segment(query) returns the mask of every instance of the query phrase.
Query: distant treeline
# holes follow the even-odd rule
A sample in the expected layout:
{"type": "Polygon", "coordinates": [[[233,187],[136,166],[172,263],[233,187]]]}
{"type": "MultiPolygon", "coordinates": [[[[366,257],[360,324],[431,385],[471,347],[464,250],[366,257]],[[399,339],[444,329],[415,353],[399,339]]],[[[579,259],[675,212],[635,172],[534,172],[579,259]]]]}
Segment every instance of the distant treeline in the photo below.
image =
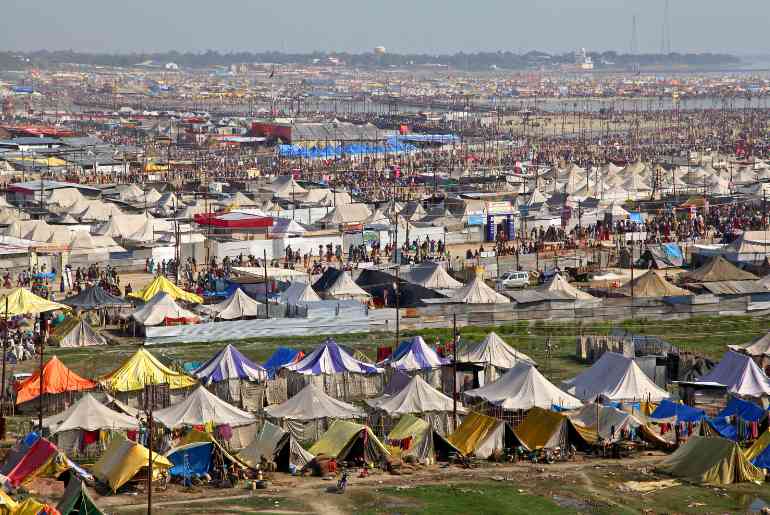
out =
{"type": "MultiPolygon", "coordinates": [[[[198,68],[247,63],[306,64],[335,58],[349,65],[364,67],[424,65],[442,65],[465,70],[483,70],[495,67],[502,69],[524,69],[575,63],[574,53],[552,54],[536,51],[520,54],[509,52],[485,52],[436,55],[423,54],[327,53],[320,52],[297,54],[277,52],[242,52],[222,53],[210,50],[202,53],[184,52],[113,54],[98,54],[69,51],[39,51],[24,53],[0,52],[0,69],[16,69],[32,66],[44,67],[65,64],[77,64],[126,67],[149,61],[160,64],[172,62],[184,67],[198,68]]],[[[609,51],[600,53],[588,53],[597,68],[640,66],[696,66],[733,65],[741,62],[739,58],[731,55],[710,53],[625,54],[609,51]]]]}

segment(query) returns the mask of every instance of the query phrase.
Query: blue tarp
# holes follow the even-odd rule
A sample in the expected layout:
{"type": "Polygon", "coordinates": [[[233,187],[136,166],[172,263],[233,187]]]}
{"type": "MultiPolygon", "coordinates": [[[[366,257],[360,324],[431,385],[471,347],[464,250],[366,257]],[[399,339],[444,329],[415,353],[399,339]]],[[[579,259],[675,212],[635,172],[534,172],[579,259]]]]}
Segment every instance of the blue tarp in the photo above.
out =
{"type": "Polygon", "coordinates": [[[757,467],[765,469],[770,469],[770,444],[758,455],[750,462],[757,467]]]}
{"type": "Polygon", "coordinates": [[[650,416],[651,419],[668,419],[676,416],[676,422],[698,422],[704,418],[705,414],[703,410],[693,408],[689,406],[664,399],[650,416]]]}
{"type": "Polygon", "coordinates": [[[730,416],[737,416],[746,421],[759,421],[764,418],[766,411],[757,405],[748,401],[736,398],[732,398],[727,405],[715,418],[722,418],[730,416]]]}
{"type": "Polygon", "coordinates": [[[637,412],[641,412],[641,402],[629,402],[613,401],[602,403],[606,406],[609,406],[622,411],[622,410],[626,409],[631,408],[632,411],[637,412]]]}
{"type": "Polygon", "coordinates": [[[737,430],[735,426],[729,423],[723,418],[718,418],[709,419],[709,423],[715,431],[716,431],[723,437],[735,441],[737,440],[737,430]]]}
{"type": "Polygon", "coordinates": [[[274,378],[278,370],[283,366],[294,362],[300,351],[284,347],[278,347],[275,351],[265,362],[263,365],[267,370],[270,378],[274,378]]]}
{"type": "Polygon", "coordinates": [[[279,155],[283,157],[314,159],[314,158],[325,159],[356,155],[373,155],[389,153],[406,153],[418,150],[414,145],[404,143],[391,139],[384,145],[373,145],[353,144],[342,146],[337,146],[315,147],[307,148],[297,145],[279,145],[278,150],[279,155]]]}
{"type": "Polygon", "coordinates": [[[673,263],[674,262],[678,261],[679,263],[683,262],[684,258],[681,247],[676,243],[663,243],[662,247],[665,253],[670,259],[673,263]]]}
{"type": "Polygon", "coordinates": [[[633,212],[629,213],[629,218],[631,222],[639,223],[643,223],[643,219],[642,218],[641,213],[636,212],[633,212]]]}
{"type": "Polygon", "coordinates": [[[211,465],[213,449],[213,444],[209,442],[197,442],[179,447],[168,454],[167,457],[174,466],[168,470],[172,476],[188,478],[202,475],[208,473],[211,465]]]}

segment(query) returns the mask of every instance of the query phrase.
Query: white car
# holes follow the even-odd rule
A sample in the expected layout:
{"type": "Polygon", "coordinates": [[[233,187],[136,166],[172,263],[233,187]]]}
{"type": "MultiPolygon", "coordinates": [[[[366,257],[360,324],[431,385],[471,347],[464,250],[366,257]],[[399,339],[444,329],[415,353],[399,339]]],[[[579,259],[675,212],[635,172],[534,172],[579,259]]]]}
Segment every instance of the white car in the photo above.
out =
{"type": "Polygon", "coordinates": [[[501,275],[498,281],[498,288],[506,289],[525,288],[529,286],[529,272],[525,271],[510,271],[512,272],[507,272],[501,275]]]}

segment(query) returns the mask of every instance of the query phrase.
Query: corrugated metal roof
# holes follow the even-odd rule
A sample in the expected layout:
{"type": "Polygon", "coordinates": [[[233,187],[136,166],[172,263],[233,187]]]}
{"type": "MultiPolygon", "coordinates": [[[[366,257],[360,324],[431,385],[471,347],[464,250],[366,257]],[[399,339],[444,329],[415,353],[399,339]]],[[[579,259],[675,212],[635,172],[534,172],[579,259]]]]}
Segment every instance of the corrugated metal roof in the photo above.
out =
{"type": "Polygon", "coordinates": [[[767,293],[768,289],[756,280],[749,280],[745,281],[727,281],[703,283],[697,284],[713,294],[718,295],[734,295],[758,293],[767,293]]]}

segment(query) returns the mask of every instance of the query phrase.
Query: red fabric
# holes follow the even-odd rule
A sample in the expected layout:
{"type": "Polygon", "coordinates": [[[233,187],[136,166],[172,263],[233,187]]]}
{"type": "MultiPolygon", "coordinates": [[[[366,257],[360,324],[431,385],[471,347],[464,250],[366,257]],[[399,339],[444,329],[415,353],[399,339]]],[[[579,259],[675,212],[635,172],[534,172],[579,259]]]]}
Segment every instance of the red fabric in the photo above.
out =
{"type": "Polygon", "coordinates": [[[272,227],[274,220],[270,217],[251,217],[234,220],[224,220],[219,218],[219,214],[213,213],[207,213],[203,214],[198,214],[194,215],[195,222],[200,225],[208,225],[216,227],[229,228],[265,228],[272,227]]]}
{"type": "Polygon", "coordinates": [[[7,475],[9,483],[15,488],[21,485],[25,479],[46,464],[49,460],[59,450],[51,442],[44,438],[39,438],[30,448],[22,458],[7,475]]]}
{"type": "Polygon", "coordinates": [[[136,430],[128,430],[127,433],[127,438],[128,440],[136,442],[137,438],[138,431],[136,430]]]}
{"type": "Polygon", "coordinates": [[[99,439],[99,430],[94,431],[83,431],[82,442],[83,447],[87,446],[98,441],[99,439]]]}
{"type": "Polygon", "coordinates": [[[392,355],[393,349],[393,348],[389,346],[385,346],[383,347],[378,347],[377,352],[377,361],[378,363],[386,359],[390,356],[392,355]]]}

